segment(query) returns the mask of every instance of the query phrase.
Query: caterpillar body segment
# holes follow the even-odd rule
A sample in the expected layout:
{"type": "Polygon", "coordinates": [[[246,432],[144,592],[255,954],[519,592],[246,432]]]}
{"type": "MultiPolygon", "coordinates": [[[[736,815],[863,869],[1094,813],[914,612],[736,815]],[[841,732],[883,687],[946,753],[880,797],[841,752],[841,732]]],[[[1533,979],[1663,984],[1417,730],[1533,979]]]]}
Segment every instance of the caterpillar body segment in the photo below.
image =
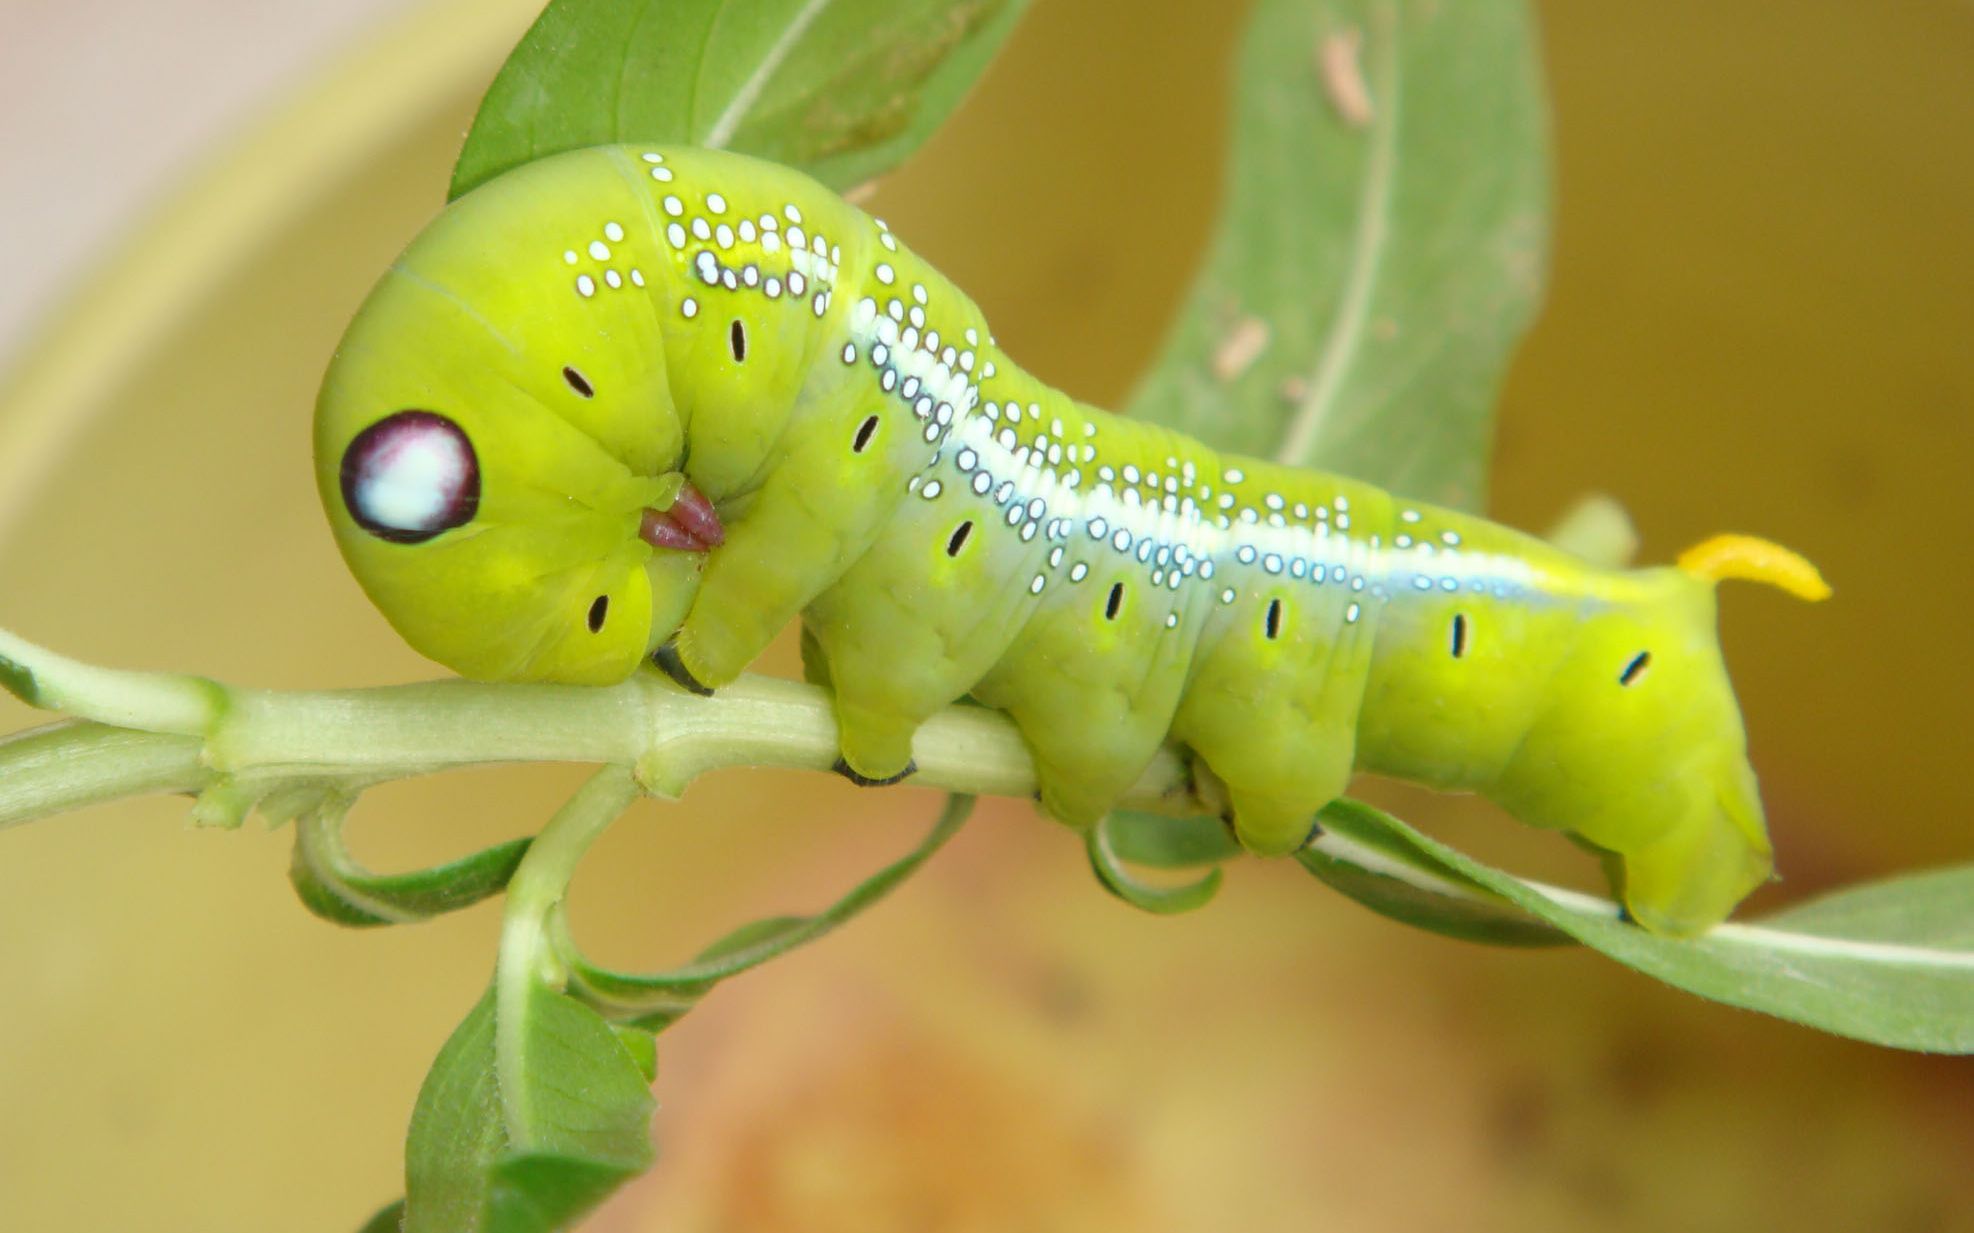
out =
{"type": "Polygon", "coordinates": [[[1224,784],[1238,837],[1254,852],[1292,852],[1357,768],[1488,794],[1528,822],[1565,831],[1607,855],[1618,893],[1646,928],[1691,933],[1718,920],[1769,871],[1769,854],[1739,716],[1714,634],[1713,578],[1789,572],[1741,540],[1677,568],[1607,573],[1485,520],[1403,501],[1361,482],[1217,453],[1195,440],[1082,405],[1025,374],[997,348],[977,307],[874,220],[796,172],[721,152],[619,145],[556,156],[498,178],[456,202],[413,244],[359,312],[325,382],[316,422],[318,482],[341,548],[368,593],[413,646],[470,677],[594,682],[622,680],[655,651],[682,682],[715,689],[735,678],[793,616],[803,618],[807,671],[834,688],[844,772],[877,783],[909,771],[912,733],[932,713],[964,696],[1010,713],[1033,751],[1045,810],[1078,826],[1102,817],[1166,740],[1181,743],[1224,784]]]}

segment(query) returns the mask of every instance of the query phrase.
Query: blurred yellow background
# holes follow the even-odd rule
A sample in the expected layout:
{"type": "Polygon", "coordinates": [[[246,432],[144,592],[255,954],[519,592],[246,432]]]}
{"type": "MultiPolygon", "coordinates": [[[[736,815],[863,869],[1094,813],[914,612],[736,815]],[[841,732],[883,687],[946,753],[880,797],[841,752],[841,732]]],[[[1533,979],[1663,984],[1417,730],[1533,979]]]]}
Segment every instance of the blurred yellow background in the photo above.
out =
{"type": "MultiPolygon", "coordinates": [[[[991,803],[931,868],[846,932],[727,988],[660,1041],[659,1169],[621,1192],[588,1226],[600,1230],[1149,1230],[1974,1229],[1974,1068],[1875,1049],[1696,1001],[1586,954],[1494,952],[1403,929],[1338,898],[1289,864],[1240,863],[1210,910],[1174,921],[1138,915],[1097,890],[1074,837],[1016,803],[991,803]]],[[[1838,597],[1814,610],[1748,587],[1728,592],[1724,627],[1786,878],[1757,907],[1858,878],[1974,857],[1961,779],[1974,692],[1963,508],[1974,443],[1974,8],[1964,0],[1542,4],[1556,119],[1557,217],[1552,295],[1505,391],[1494,512],[1539,527],[1590,488],[1622,498],[1656,560],[1719,528],[1769,534],[1819,561],[1838,597]]],[[[439,9],[357,0],[319,38],[388,16],[292,121],[309,140],[248,160],[295,163],[286,196],[229,197],[171,217],[184,246],[227,255],[164,307],[168,330],[110,332],[79,415],[42,437],[34,400],[4,406],[0,624],[79,657],[271,686],[328,687],[431,676],[368,606],[335,557],[308,478],[308,410],[323,362],[366,285],[437,205],[472,102],[530,15],[525,0],[439,9]]],[[[350,933],[308,917],[286,886],[287,834],[187,832],[183,801],[145,800],[0,835],[0,1229],[348,1230],[401,1188],[401,1135],[422,1073],[492,969],[495,907],[416,928],[350,933]]],[[[871,206],[984,304],[1011,354],[1083,398],[1118,404],[1158,343],[1212,217],[1211,176],[1170,177],[1175,164],[1216,170],[1237,8],[1166,0],[1040,0],[973,100],[871,206]]],[[[814,906],[906,843],[936,805],[927,792],[861,793],[829,777],[731,773],[703,782],[678,806],[643,805],[607,838],[576,883],[575,927],[601,960],[655,966],[759,913],[814,906]]],[[[537,767],[398,785],[367,798],[354,827],[359,850],[382,868],[427,861],[537,826],[581,772],[537,767]]],[[[1460,804],[1381,789],[1414,819],[1528,871],[1588,880],[1576,855],[1460,804]]],[[[6,20],[39,37],[42,95],[12,100],[68,115],[64,76],[118,5],[16,7],[6,20]]],[[[32,266],[47,208],[28,158],[7,158],[0,258],[32,266]]],[[[117,111],[169,112],[173,100],[76,68],[104,127],[74,129],[115,165],[117,111]]],[[[0,731],[41,719],[7,701],[0,731]]],[[[298,85],[238,112],[255,123],[298,85]]],[[[27,332],[0,348],[46,360],[27,332]]]]}

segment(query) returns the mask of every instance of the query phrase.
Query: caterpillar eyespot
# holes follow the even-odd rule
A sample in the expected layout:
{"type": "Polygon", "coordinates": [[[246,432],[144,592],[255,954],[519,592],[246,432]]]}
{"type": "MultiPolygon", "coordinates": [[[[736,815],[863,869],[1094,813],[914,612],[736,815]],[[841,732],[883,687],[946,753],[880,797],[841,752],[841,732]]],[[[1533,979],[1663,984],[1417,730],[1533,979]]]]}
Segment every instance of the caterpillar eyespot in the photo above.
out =
{"type": "Polygon", "coordinates": [[[788,620],[800,615],[834,683],[843,763],[878,781],[906,771],[917,725],[963,696],[1008,711],[1034,750],[1046,808],[1076,826],[1105,815],[1167,741],[1182,745],[1224,784],[1235,834],[1257,854],[1292,852],[1357,769],[1488,795],[1516,816],[1606,852],[1628,914],[1649,930],[1689,934],[1717,922],[1770,871],[1770,855],[1743,728],[1714,631],[1716,582],[1749,577],[1816,599],[1828,590],[1801,557],[1746,535],[1711,539],[1668,568],[1605,571],[1485,519],[1418,504],[1346,478],[1237,456],[1080,404],[1020,371],[969,299],[870,217],[794,171],[728,153],[680,148],[602,147],[544,158],[487,183],[445,209],[365,302],[330,368],[316,412],[318,483],[341,550],[368,593],[413,646],[469,677],[597,683],[619,682],[650,661],[700,690],[726,686],[788,620]],[[578,396],[536,397],[544,367],[578,396]]]}
{"type": "Polygon", "coordinates": [[[479,463],[471,440],[455,421],[431,411],[409,410],[388,415],[359,431],[339,457],[338,482],[343,505],[356,525],[376,538],[395,544],[419,544],[472,520],[478,508],[480,489],[479,463]]]}

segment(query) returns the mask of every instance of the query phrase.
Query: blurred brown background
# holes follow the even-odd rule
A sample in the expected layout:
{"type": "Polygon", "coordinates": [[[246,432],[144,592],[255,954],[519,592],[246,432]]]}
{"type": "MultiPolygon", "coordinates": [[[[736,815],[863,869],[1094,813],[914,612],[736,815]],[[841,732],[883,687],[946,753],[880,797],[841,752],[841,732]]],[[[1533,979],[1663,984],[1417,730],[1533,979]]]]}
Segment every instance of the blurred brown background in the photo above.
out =
{"type": "MultiPolygon", "coordinates": [[[[595,1217],[596,1230],[1149,1230],[1974,1229],[1974,1073],[1968,1062],[1896,1055],[1696,1001],[1586,954],[1493,952],[1402,929],[1339,899],[1288,864],[1241,863],[1210,910],[1173,921],[1137,915],[1097,890],[1074,838],[1017,803],[996,803],[923,875],[845,933],[730,987],[661,1040],[659,1167],[595,1217]]],[[[1555,269],[1549,307],[1511,375],[1500,429],[1495,513],[1537,527],[1593,487],[1627,502],[1657,560],[1719,528],[1771,534],[1821,563],[1839,596],[1814,610],[1749,587],[1727,594],[1725,628],[1787,881],[1762,896],[1773,905],[1835,883],[1974,856],[1962,786],[1974,687],[1963,505],[1974,444],[1974,6],[1959,0],[1588,3],[1542,5],[1558,138],[1555,269]]],[[[107,351],[61,449],[0,459],[13,515],[0,529],[0,624],[84,658],[304,688],[430,676],[369,608],[333,554],[306,469],[308,406],[324,359],[366,284],[436,205],[477,91],[528,18],[526,0],[467,5],[407,35],[407,0],[268,5],[235,0],[12,2],[0,20],[0,354],[41,355],[31,330],[221,133],[257,122],[339,56],[369,57],[341,88],[434,63],[395,131],[331,158],[170,312],[171,331],[107,351]]],[[[400,1139],[421,1074],[491,971],[497,908],[394,932],[342,932],[305,915],[286,886],[287,835],[188,833],[181,801],[99,809],[0,835],[0,1229],[348,1230],[400,1188],[400,1139]]],[[[1236,5],[1040,0],[975,98],[872,206],[984,303],[1011,353],[1080,396],[1118,403],[1156,345],[1208,226],[1236,5]]],[[[600,959],[657,965],[761,912],[813,906],[905,843],[935,805],[925,792],[860,793],[831,779],[758,773],[708,779],[680,806],[645,805],[608,837],[576,885],[575,925],[600,959]]],[[[365,802],[355,841],[381,867],[429,860],[536,826],[580,773],[539,767],[396,786],[365,802]]],[[[1587,880],[1576,855],[1462,805],[1379,789],[1443,834],[1535,873],[1587,880]]],[[[0,444],[37,412],[11,405],[0,444]]],[[[8,701],[0,730],[38,721],[8,701]]]]}

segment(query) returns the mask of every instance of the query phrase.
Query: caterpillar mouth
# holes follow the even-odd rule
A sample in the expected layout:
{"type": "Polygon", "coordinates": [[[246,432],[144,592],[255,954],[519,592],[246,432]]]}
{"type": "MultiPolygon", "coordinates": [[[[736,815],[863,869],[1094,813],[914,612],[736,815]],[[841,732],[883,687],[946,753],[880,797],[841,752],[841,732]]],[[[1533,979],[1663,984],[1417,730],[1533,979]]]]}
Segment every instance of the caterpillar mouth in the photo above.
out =
{"type": "Polygon", "coordinates": [[[724,543],[724,529],[717,512],[710,500],[689,481],[685,481],[673,504],[665,510],[645,508],[640,522],[639,537],[655,548],[689,552],[705,552],[724,543]]]}

